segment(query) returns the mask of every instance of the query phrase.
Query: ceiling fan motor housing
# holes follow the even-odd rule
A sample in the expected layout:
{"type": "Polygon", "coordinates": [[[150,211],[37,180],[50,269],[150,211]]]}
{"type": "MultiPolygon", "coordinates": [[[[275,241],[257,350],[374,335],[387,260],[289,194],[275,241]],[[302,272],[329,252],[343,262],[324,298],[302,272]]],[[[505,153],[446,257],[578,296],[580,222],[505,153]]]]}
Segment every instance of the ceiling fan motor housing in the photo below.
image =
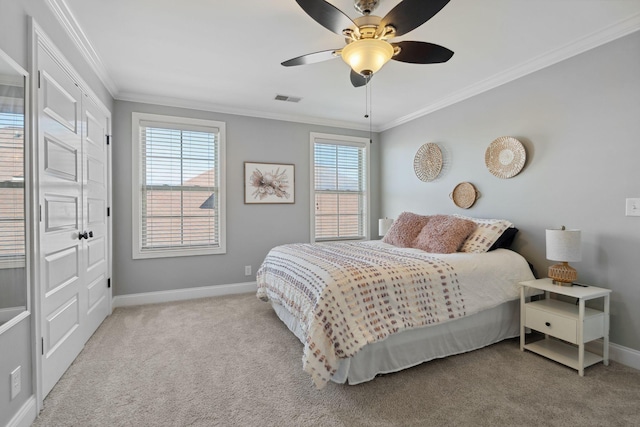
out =
{"type": "Polygon", "coordinates": [[[379,0],[355,0],[354,3],[354,8],[360,13],[364,15],[369,15],[377,6],[379,2],[379,0]]]}

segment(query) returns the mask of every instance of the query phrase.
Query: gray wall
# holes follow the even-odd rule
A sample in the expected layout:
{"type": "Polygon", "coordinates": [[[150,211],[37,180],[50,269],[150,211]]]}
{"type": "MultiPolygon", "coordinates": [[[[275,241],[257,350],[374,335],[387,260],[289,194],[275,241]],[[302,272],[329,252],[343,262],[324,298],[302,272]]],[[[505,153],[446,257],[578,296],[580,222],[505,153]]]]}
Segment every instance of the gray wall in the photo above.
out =
{"type": "Polygon", "coordinates": [[[30,324],[29,317],[3,333],[0,338],[0,426],[5,426],[21,408],[27,400],[33,393],[32,385],[31,352],[31,345],[29,340],[30,332],[30,324]],[[9,380],[11,372],[20,365],[21,369],[21,391],[15,399],[11,402],[10,395],[11,390],[9,380]]]}
{"type": "MultiPolygon", "coordinates": [[[[296,242],[308,242],[310,238],[310,151],[309,132],[317,132],[368,137],[368,132],[340,129],[297,123],[127,102],[117,101],[115,106],[113,156],[114,171],[113,194],[114,256],[113,268],[114,295],[121,295],[255,281],[255,273],[270,248],[280,244],[296,242]],[[226,123],[227,235],[227,254],[219,255],[138,260],[132,260],[131,115],[133,111],[219,120],[226,123]],[[280,205],[244,205],[243,161],[295,164],[295,203],[280,205]],[[244,276],[244,265],[251,265],[254,274],[250,277],[244,276]]],[[[377,221],[379,213],[379,144],[375,135],[371,148],[372,183],[371,220],[372,238],[377,238],[377,221]]]]}
{"type": "Polygon", "coordinates": [[[614,343],[640,351],[640,278],[636,269],[640,256],[640,217],[624,217],[625,198],[640,196],[640,33],[638,32],[462,102],[382,133],[381,160],[381,186],[382,214],[393,218],[405,210],[424,214],[457,213],[478,217],[510,219],[520,230],[514,248],[533,263],[540,277],[545,277],[550,261],[545,260],[545,229],[564,225],[582,230],[582,261],[574,264],[581,282],[612,289],[611,339],[614,343]],[[485,167],[484,154],[488,144],[496,138],[507,135],[518,138],[526,146],[527,162],[523,171],[512,179],[496,179],[485,167]],[[445,171],[435,182],[426,183],[418,180],[413,171],[413,158],[418,148],[425,142],[438,142],[445,153],[445,171]],[[464,181],[472,182],[482,195],[471,209],[458,209],[448,197],[455,185],[464,181]]]}
{"type": "MultiPolygon", "coordinates": [[[[32,16],[91,87],[97,95],[108,108],[113,109],[113,100],[107,91],[78,52],[73,42],[68,38],[48,7],[43,0],[0,0],[0,48],[16,61],[23,68],[28,70],[28,17],[32,16]]],[[[28,317],[0,336],[0,425],[6,425],[24,404],[35,393],[32,386],[31,355],[31,317],[28,317]],[[22,391],[14,400],[10,401],[9,375],[11,371],[21,365],[22,377],[22,391]]]]}

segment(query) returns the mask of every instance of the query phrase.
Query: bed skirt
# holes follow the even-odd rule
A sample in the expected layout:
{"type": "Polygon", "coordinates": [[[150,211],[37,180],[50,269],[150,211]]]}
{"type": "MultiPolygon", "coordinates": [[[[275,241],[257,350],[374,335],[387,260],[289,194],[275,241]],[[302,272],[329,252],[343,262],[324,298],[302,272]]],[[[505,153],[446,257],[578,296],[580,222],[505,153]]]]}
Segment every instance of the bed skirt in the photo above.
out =
{"type": "MultiPolygon", "coordinates": [[[[331,378],[333,382],[353,385],[372,380],[376,375],[400,371],[427,361],[462,353],[481,348],[520,335],[520,300],[511,300],[488,310],[440,324],[407,330],[390,336],[385,340],[367,345],[353,357],[341,360],[339,368],[331,378]]],[[[279,304],[271,302],[277,315],[290,330],[303,342],[303,335],[298,320],[279,304]]]]}

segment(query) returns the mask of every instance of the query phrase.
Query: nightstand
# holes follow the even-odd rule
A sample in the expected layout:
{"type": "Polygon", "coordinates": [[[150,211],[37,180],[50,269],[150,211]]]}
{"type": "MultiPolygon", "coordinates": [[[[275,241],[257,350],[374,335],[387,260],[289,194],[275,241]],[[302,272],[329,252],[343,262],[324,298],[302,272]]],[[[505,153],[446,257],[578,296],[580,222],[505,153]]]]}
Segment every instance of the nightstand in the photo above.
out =
{"type": "Polygon", "coordinates": [[[578,370],[580,376],[584,376],[584,368],[592,365],[601,361],[608,366],[609,350],[609,307],[611,290],[592,286],[562,286],[553,284],[550,278],[520,282],[521,310],[520,347],[522,351],[528,350],[578,370]],[[525,345],[525,331],[526,327],[545,334],[545,339],[525,345]],[[585,350],[585,343],[603,338],[602,356],[585,350]],[[526,287],[544,291],[545,299],[528,302],[525,296],[526,287]],[[603,297],[604,301],[603,311],[593,309],[585,307],[585,301],[603,297]],[[551,294],[562,295],[577,299],[577,305],[550,298],[551,294]]]}

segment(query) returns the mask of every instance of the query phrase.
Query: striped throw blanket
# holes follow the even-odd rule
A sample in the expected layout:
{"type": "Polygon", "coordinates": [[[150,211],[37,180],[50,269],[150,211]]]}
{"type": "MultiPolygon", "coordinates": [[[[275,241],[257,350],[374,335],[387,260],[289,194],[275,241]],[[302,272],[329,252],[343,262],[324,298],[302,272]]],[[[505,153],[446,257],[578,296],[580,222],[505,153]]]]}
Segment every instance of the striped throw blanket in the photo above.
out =
{"type": "Polygon", "coordinates": [[[368,344],[383,340],[391,334],[407,329],[439,323],[465,316],[465,302],[454,269],[446,262],[428,253],[410,253],[391,247],[378,247],[361,243],[329,243],[325,244],[295,244],[280,246],[271,250],[257,273],[258,298],[280,304],[299,320],[305,338],[303,358],[303,366],[319,389],[324,387],[338,367],[339,359],[351,357],[368,344]]]}

